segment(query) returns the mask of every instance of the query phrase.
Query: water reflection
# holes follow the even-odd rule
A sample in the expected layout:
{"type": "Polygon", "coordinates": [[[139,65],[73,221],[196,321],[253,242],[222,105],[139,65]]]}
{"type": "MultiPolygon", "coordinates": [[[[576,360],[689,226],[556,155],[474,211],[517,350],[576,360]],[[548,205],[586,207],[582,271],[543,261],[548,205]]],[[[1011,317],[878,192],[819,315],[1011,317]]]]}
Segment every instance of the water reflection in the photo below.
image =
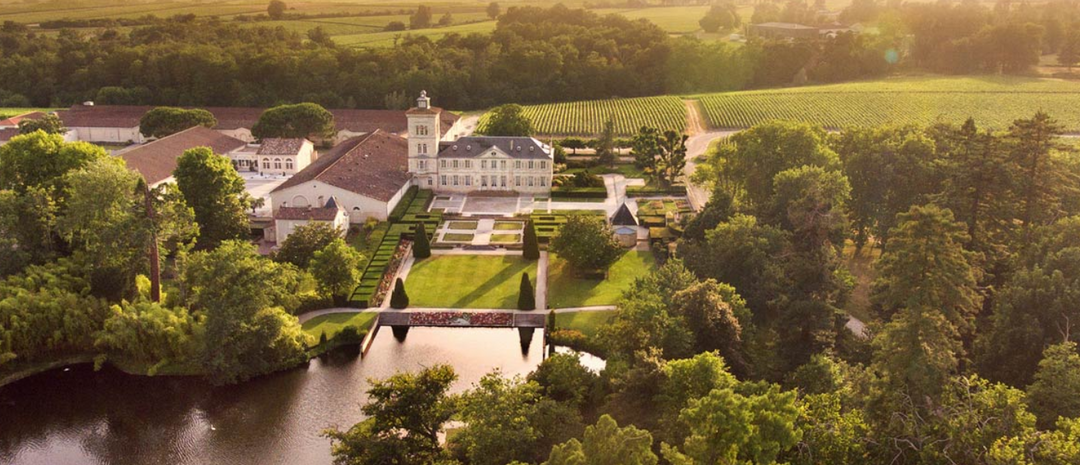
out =
{"type": "Polygon", "coordinates": [[[89,366],[73,367],[70,371],[56,370],[0,388],[0,463],[35,464],[99,463],[120,464],[217,464],[330,463],[329,442],[320,436],[320,431],[332,425],[347,426],[359,421],[368,378],[379,378],[440,363],[453,364],[460,377],[453,390],[460,393],[496,367],[509,375],[529,373],[542,359],[542,331],[527,333],[512,329],[413,328],[405,332],[380,330],[367,356],[360,360],[357,349],[324,355],[299,368],[230,387],[216,388],[195,380],[129,376],[109,368],[94,373],[89,366]]]}

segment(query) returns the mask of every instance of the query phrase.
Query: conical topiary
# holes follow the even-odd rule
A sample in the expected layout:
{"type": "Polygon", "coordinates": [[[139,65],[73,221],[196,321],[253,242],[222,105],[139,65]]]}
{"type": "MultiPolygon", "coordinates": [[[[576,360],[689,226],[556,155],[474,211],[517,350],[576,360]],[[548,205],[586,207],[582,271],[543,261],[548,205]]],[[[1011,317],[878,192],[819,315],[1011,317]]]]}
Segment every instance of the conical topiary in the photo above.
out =
{"type": "Polygon", "coordinates": [[[536,308],[535,295],[534,289],[531,283],[528,273],[523,273],[520,288],[520,292],[518,304],[518,310],[533,310],[536,308]]]}
{"type": "Polygon", "coordinates": [[[523,258],[527,260],[536,260],[540,258],[540,253],[538,240],[533,222],[530,219],[525,226],[523,240],[523,258]]]}
{"type": "Polygon", "coordinates": [[[408,307],[409,303],[409,298],[406,292],[404,284],[402,280],[399,277],[396,281],[391,297],[390,306],[395,309],[403,309],[408,307]]]}
{"type": "Polygon", "coordinates": [[[413,248],[413,256],[417,259],[423,259],[431,256],[431,251],[430,242],[426,232],[425,224],[421,222],[417,226],[413,248]]]}

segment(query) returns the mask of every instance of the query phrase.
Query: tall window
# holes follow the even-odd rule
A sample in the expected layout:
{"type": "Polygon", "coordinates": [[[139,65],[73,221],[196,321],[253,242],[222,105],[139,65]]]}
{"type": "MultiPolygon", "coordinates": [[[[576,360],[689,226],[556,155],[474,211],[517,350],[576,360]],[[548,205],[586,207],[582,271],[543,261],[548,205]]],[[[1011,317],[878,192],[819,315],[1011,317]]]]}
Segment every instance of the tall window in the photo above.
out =
{"type": "Polygon", "coordinates": [[[286,163],[285,161],[287,171],[288,170],[293,170],[293,163],[292,159],[286,159],[286,163]]]}
{"type": "Polygon", "coordinates": [[[465,160],[465,165],[464,165],[466,169],[471,169],[471,160],[465,160]]]}
{"type": "Polygon", "coordinates": [[[440,185],[445,186],[447,185],[447,176],[445,175],[441,175],[440,180],[440,185]]]}
{"type": "Polygon", "coordinates": [[[424,125],[419,125],[416,127],[416,131],[417,135],[427,135],[428,133],[428,127],[424,125]]]}
{"type": "Polygon", "coordinates": [[[281,159],[279,158],[275,158],[274,161],[274,169],[280,169],[282,168],[281,159]]]}
{"type": "Polygon", "coordinates": [[[264,158],[263,161],[263,168],[266,169],[270,169],[271,166],[268,158],[264,158]]]}
{"type": "Polygon", "coordinates": [[[454,175],[453,178],[453,184],[454,186],[458,186],[459,184],[459,177],[458,175],[454,175]]]}
{"type": "Polygon", "coordinates": [[[507,187],[507,177],[505,176],[501,176],[500,179],[500,186],[504,188],[507,187]]]}
{"type": "Polygon", "coordinates": [[[482,160],[481,163],[481,167],[482,169],[486,169],[487,167],[487,162],[486,160],[482,160]]]}
{"type": "Polygon", "coordinates": [[[419,170],[425,170],[426,168],[426,161],[422,160],[419,160],[418,162],[418,166],[419,170]]]}
{"type": "Polygon", "coordinates": [[[470,176],[465,176],[464,179],[465,186],[471,186],[471,181],[472,177],[470,176]]]}
{"type": "Polygon", "coordinates": [[[521,180],[521,176],[515,176],[515,182],[514,180],[515,186],[519,187],[522,185],[521,180]]]}
{"type": "Polygon", "coordinates": [[[534,163],[531,159],[529,162],[528,160],[528,169],[530,170],[534,169],[534,163]]]}
{"type": "Polygon", "coordinates": [[[500,168],[505,170],[507,166],[507,162],[505,160],[501,160],[503,161],[500,161],[500,168]]]}
{"type": "Polygon", "coordinates": [[[521,169],[522,167],[522,163],[520,160],[516,160],[518,161],[515,161],[515,169],[521,169]]]}
{"type": "Polygon", "coordinates": [[[492,160],[490,166],[493,171],[498,169],[497,164],[495,160],[492,160]]]}
{"type": "Polygon", "coordinates": [[[487,175],[483,175],[482,177],[481,175],[481,187],[487,187],[488,184],[487,179],[488,179],[487,175]]]}
{"type": "Polygon", "coordinates": [[[546,161],[541,161],[540,164],[540,168],[543,169],[547,169],[547,165],[546,161]]]}
{"type": "Polygon", "coordinates": [[[459,161],[457,160],[453,160],[452,163],[453,168],[457,169],[458,167],[459,169],[459,161]]]}
{"type": "Polygon", "coordinates": [[[529,187],[533,187],[534,185],[534,178],[530,176],[529,178],[528,176],[528,185],[529,187]]]}
{"type": "Polygon", "coordinates": [[[421,154],[427,154],[428,152],[428,145],[425,143],[422,143],[418,144],[418,153],[421,154]]]}
{"type": "Polygon", "coordinates": [[[447,161],[445,160],[440,160],[440,167],[442,168],[446,168],[447,166],[447,161]]]}
{"type": "Polygon", "coordinates": [[[547,183],[546,178],[542,177],[540,179],[540,186],[542,187],[546,187],[547,185],[547,183]]]}

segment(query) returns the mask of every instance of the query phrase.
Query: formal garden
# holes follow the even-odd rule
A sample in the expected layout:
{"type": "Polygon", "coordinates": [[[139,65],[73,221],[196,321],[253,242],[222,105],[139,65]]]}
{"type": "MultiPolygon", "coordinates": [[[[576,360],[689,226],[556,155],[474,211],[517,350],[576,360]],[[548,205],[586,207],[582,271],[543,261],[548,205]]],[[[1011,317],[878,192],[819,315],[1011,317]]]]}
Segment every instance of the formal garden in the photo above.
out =
{"type": "Polygon", "coordinates": [[[522,274],[527,272],[535,289],[538,262],[524,259],[518,255],[455,255],[434,255],[414,263],[405,282],[411,306],[423,308],[471,308],[512,309],[517,307],[522,274]]]}

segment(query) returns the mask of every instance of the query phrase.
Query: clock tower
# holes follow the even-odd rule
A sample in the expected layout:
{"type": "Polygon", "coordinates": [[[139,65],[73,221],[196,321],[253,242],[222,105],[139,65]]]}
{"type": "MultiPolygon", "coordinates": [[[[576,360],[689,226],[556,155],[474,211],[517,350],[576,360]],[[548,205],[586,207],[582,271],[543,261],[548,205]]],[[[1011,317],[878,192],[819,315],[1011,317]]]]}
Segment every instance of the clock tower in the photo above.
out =
{"type": "Polygon", "coordinates": [[[408,123],[409,171],[414,174],[414,183],[422,188],[434,188],[437,172],[436,159],[441,138],[441,109],[432,107],[426,91],[422,91],[416,102],[416,106],[406,112],[408,123]]]}

